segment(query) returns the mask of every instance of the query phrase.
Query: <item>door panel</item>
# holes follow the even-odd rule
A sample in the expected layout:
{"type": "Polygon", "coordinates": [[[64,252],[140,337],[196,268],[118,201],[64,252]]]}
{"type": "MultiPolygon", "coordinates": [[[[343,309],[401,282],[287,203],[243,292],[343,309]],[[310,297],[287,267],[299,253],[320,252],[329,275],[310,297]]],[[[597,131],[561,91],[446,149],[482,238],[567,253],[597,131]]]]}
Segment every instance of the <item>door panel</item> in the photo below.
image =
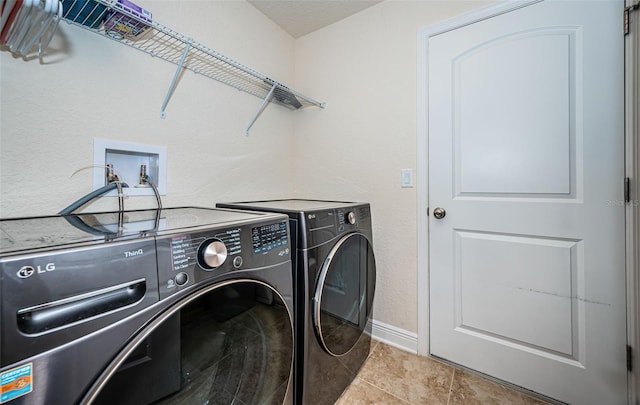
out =
{"type": "Polygon", "coordinates": [[[576,279],[576,272],[572,265],[572,258],[577,252],[579,246],[576,242],[541,238],[457,231],[455,248],[457,261],[456,270],[459,282],[457,298],[460,304],[457,316],[460,331],[469,330],[496,340],[503,340],[504,344],[521,345],[556,355],[560,354],[570,358],[578,355],[571,337],[576,335],[571,319],[579,319],[570,297],[575,296],[572,281],[576,279]]]}
{"type": "Polygon", "coordinates": [[[543,1],[431,37],[429,41],[429,207],[447,209],[445,218],[429,217],[430,287],[430,353],[571,404],[626,403],[624,229],[624,208],[615,202],[623,197],[623,39],[621,33],[622,1],[592,2],[543,1]]]}
{"type": "Polygon", "coordinates": [[[456,190],[458,194],[495,193],[500,195],[523,194],[569,195],[571,191],[572,169],[575,164],[571,146],[575,139],[575,92],[570,91],[574,86],[577,46],[575,29],[541,29],[525,32],[521,32],[492,39],[452,59],[453,76],[454,130],[456,153],[456,190]],[[519,101],[524,95],[527,99],[525,104],[519,101]]]}

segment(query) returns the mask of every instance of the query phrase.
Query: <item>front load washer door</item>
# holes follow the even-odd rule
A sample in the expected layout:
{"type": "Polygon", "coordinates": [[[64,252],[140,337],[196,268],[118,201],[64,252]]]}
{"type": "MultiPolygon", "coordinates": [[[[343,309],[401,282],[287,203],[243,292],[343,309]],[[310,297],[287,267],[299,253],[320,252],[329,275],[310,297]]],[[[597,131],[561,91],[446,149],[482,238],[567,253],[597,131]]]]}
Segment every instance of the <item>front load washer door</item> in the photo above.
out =
{"type": "Polygon", "coordinates": [[[290,311],[277,291],[267,284],[253,280],[233,280],[211,286],[188,296],[166,310],[137,335],[119,354],[90,390],[83,403],[94,404],[262,404],[289,404],[292,398],[293,328],[290,311]]]}
{"type": "Polygon", "coordinates": [[[370,241],[361,233],[350,233],[341,238],[332,249],[324,261],[319,275],[313,302],[313,323],[318,340],[325,351],[334,356],[342,356],[349,352],[355,345],[367,326],[367,320],[371,315],[375,286],[376,269],[373,249],[370,241]]]}

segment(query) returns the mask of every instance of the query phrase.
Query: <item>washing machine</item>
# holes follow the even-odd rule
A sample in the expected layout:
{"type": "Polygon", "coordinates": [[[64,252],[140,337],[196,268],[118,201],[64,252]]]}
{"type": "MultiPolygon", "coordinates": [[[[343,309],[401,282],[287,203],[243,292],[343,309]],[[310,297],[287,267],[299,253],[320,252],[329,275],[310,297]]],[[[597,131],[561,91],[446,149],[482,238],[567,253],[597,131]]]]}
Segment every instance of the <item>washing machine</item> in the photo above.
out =
{"type": "Polygon", "coordinates": [[[294,355],[292,257],[287,215],[186,207],[164,209],[0,220],[0,366],[1,404],[12,404],[293,404],[293,359],[294,355]]]}
{"type": "Polygon", "coordinates": [[[272,212],[285,214],[289,217],[294,255],[294,282],[296,286],[294,297],[295,328],[296,342],[294,391],[297,404],[312,405],[333,404],[353,380],[369,354],[371,345],[371,327],[372,309],[375,289],[376,269],[372,238],[371,210],[369,203],[361,203],[292,199],[284,200],[220,203],[216,206],[259,212],[272,212]]]}

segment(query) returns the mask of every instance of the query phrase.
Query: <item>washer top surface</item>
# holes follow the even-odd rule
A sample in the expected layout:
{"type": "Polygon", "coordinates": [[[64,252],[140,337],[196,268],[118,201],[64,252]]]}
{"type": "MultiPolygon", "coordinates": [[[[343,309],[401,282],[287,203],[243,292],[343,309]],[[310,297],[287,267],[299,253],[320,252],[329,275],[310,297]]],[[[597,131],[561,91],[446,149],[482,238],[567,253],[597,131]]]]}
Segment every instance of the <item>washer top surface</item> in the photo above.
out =
{"type": "Polygon", "coordinates": [[[108,241],[132,239],[163,234],[194,230],[201,228],[245,223],[267,219],[274,214],[219,209],[192,207],[183,207],[148,210],[125,211],[119,227],[119,212],[88,213],[67,215],[5,219],[0,219],[0,255],[76,245],[87,245],[103,243],[108,241]]]}
{"type": "Polygon", "coordinates": [[[282,200],[255,201],[249,202],[226,203],[220,205],[229,207],[236,206],[250,209],[253,208],[263,210],[267,209],[279,212],[288,213],[295,213],[313,211],[327,209],[339,208],[356,205],[361,203],[334,201],[317,200],[297,199],[286,199],[282,200]]]}

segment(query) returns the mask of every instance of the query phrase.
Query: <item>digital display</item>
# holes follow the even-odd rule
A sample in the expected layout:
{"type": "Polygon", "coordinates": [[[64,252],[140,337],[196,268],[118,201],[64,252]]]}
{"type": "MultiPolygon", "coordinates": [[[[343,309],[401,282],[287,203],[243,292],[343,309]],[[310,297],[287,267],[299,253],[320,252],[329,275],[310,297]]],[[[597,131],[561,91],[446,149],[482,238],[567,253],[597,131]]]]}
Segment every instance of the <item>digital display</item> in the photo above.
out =
{"type": "Polygon", "coordinates": [[[270,224],[252,228],[252,242],[254,254],[260,254],[265,253],[271,250],[288,244],[288,235],[286,222],[280,222],[278,223],[270,224]]]}

